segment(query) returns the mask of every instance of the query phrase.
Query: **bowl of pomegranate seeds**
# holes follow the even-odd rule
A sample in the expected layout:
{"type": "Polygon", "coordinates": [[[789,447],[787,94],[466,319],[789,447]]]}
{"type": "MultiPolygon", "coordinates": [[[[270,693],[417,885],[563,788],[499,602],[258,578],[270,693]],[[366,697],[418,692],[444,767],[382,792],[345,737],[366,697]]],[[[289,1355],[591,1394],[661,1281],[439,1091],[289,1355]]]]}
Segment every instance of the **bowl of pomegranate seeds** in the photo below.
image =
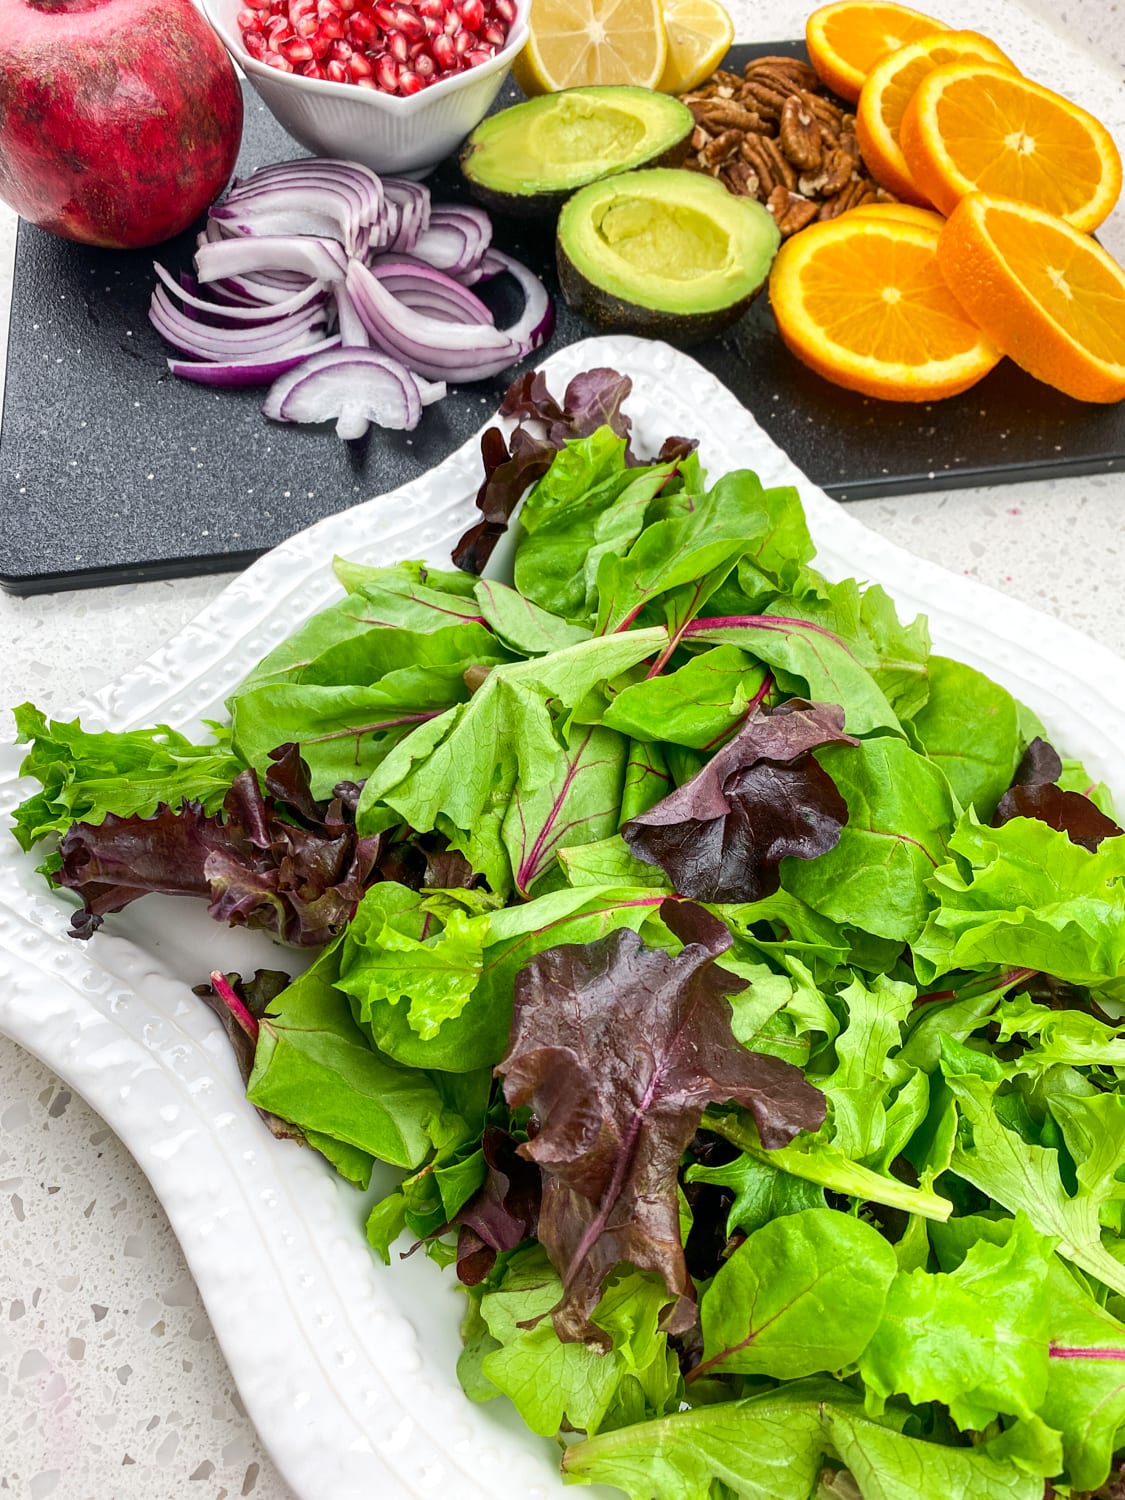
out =
{"type": "Polygon", "coordinates": [[[454,151],[488,111],[526,39],[530,0],[201,0],[211,24],[275,118],[297,142],[316,155],[359,161],[380,173],[421,176],[454,151]]]}

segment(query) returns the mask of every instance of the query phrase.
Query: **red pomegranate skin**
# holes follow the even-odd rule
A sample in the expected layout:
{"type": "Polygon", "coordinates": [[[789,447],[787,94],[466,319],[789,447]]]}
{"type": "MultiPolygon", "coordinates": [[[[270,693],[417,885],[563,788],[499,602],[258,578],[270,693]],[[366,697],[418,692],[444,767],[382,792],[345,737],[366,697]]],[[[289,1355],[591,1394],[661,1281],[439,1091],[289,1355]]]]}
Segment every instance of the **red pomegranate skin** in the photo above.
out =
{"type": "Polygon", "coordinates": [[[237,76],[223,45],[190,0],[0,0],[0,197],[27,220],[52,233],[87,244],[134,249],[159,243],[182,231],[216,199],[229,180],[241,142],[243,103],[237,76]]]}

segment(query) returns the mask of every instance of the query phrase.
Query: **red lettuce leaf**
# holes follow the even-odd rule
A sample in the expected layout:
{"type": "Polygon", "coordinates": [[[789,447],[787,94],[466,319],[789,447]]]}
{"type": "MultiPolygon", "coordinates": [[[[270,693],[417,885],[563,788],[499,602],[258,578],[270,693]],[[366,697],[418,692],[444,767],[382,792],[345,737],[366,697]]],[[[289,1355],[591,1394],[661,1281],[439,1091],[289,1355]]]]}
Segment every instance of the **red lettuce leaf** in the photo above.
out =
{"type": "Polygon", "coordinates": [[[163,804],[151,817],[108,815],[101,825],[74,824],[60,843],[61,866],[55,882],[81,896],[85,910],[72,918],[72,936],[89,937],[106,914],[118,911],[150,891],[206,898],[211,916],[231,924],[267,930],[296,945],[320,945],[330,940],[350,919],[376,865],[381,839],[357,837],[350,797],[319,803],[311,797],[307,771],[294,745],[272,752],[275,763],[267,774],[268,803],[253,769],[239,773],[228,792],[221,816],[206,815],[198,803],[187,802],[177,811],[163,804]]]}
{"type": "Polygon", "coordinates": [[[993,826],[999,826],[1016,817],[1031,818],[1045,823],[1057,831],[1066,833],[1070,841],[1091,851],[1095,850],[1104,838],[1122,835],[1123,830],[1082,793],[1062,789],[1056,784],[1062,773],[1062,762],[1054,748],[1040,736],[1031,741],[1015,773],[1011,786],[1001,799],[992,820],[993,826]]]}
{"type": "Polygon", "coordinates": [[[457,1251],[457,1275],[463,1284],[476,1285],[491,1272],[498,1253],[511,1250],[535,1234],[540,1208],[542,1183],[539,1167],[519,1154],[519,1143],[506,1131],[494,1126],[487,1126],[482,1141],[482,1149],[488,1171],[483,1187],[453,1217],[460,1227],[457,1251]]]}
{"type": "Polygon", "coordinates": [[[622,834],[636,856],[663,869],[680,893],[695,900],[750,903],[778,890],[780,861],[788,856],[810,859],[835,847],[848,816],[847,805],[829,776],[810,755],[814,748],[832,743],[857,744],[843,732],[844,714],[840,706],[791,700],[774,711],[755,710],[737,734],[692,779],[622,827],[622,834]]]}
{"type": "Polygon", "coordinates": [[[538,954],[517,976],[513,1025],[507,1054],[498,1067],[510,1106],[530,1105],[538,1129],[518,1153],[539,1165],[544,1179],[537,1234],[563,1281],[563,1295],[552,1316],[563,1341],[603,1341],[590,1319],[606,1279],[620,1262],[660,1274],[674,1300],[664,1319],[668,1332],[683,1332],[695,1323],[694,1289],[684,1259],[678,1222],[677,1171],[709,1102],[734,1101],[751,1111],[764,1146],[784,1145],[801,1129],[817,1130],[825,1114],[824,1096],[788,1063],[741,1048],[732,1034],[727,998],[746,984],[715,965],[732,941],[726,927],[702,908],[670,899],[660,906],[662,920],[685,945],[677,956],[647,947],[627,929],[586,945],[564,945],[538,954]]]}

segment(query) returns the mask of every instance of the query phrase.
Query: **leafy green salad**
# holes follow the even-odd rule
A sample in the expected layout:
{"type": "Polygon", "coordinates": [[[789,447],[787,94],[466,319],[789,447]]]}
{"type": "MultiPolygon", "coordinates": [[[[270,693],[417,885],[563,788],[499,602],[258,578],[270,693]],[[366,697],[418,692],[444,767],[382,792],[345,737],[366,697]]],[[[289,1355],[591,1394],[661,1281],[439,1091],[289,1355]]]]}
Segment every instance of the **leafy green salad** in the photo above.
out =
{"type": "Polygon", "coordinates": [[[81,899],[71,930],[81,940],[148,891],[200,896],[219,921],[263,929],[312,956],[302,973],[215,974],[199,990],[225,1020],[254,1104],[272,1129],[314,1148],[360,1189],[380,1162],[400,1171],[366,1222],[372,1249],[388,1263],[417,1250],[449,1269],[465,1291],[460,1381],[472,1401],[509,1400],[535,1434],[558,1441],[566,1480],[614,1485],[636,1500],[1021,1500],[1125,1493],[1125,845],[1106,791],[1056,751],[1032,713],[977,670],[932,653],[924,618],[903,624],[882,588],[822,577],[796,490],[764,488],[748,470],[708,478],[690,441],[671,438],[653,463],[634,456],[622,378],[594,370],[554,400],[539,375],[517,382],[502,408],[518,425],[486,434],[480,522],[454,556],[477,569],[510,523],[511,583],[419,562],[335,565],[344,594],[258,663],[200,744],[167,727],[104,735],[16,710],[36,791],[17,811],[14,833],[25,849],[46,841],[45,876],[81,899]]]}

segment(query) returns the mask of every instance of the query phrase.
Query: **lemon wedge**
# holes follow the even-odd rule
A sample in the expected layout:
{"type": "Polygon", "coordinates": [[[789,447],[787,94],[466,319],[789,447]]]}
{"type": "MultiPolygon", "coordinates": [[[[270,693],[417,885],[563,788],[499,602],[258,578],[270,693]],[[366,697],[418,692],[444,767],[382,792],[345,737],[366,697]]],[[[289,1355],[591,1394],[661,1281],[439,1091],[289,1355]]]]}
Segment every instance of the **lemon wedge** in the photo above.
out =
{"type": "Polygon", "coordinates": [[[657,88],[666,67],[668,48],[659,0],[533,0],[528,43],[513,64],[514,79],[529,97],[577,86],[619,84],[657,88]]]}
{"type": "Polygon", "coordinates": [[[719,66],[734,40],[734,26],[728,13],[717,0],[665,0],[663,15],[667,41],[667,54],[664,70],[656,86],[663,92],[679,94],[695,89],[719,66]]]}

